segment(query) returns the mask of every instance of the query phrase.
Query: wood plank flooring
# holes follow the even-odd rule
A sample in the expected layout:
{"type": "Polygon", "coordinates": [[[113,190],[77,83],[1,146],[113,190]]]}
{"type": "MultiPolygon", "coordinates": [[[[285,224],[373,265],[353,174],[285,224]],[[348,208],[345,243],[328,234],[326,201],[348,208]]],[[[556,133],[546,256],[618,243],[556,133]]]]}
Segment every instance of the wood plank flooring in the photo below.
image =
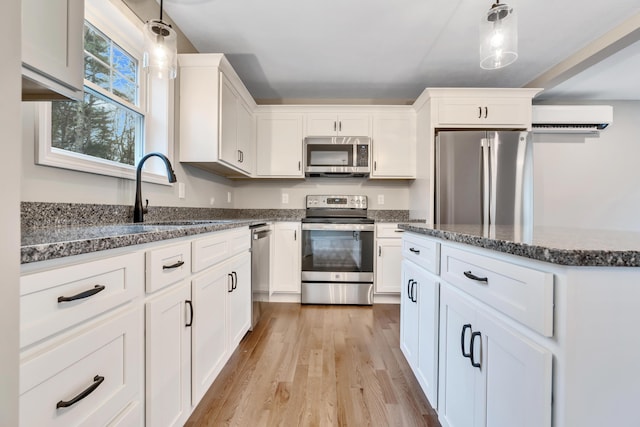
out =
{"type": "Polygon", "coordinates": [[[437,416],[422,392],[399,347],[399,305],[349,306],[322,306],[276,303],[264,305],[263,317],[253,332],[247,334],[188,421],[185,426],[305,426],[439,426],[437,416]]]}

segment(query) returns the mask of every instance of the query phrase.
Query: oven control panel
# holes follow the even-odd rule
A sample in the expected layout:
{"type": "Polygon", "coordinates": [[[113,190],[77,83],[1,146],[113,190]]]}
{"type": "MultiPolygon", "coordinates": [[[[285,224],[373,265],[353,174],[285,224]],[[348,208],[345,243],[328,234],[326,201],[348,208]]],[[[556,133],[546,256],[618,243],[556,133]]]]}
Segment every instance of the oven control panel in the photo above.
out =
{"type": "Polygon", "coordinates": [[[358,209],[367,209],[367,196],[361,195],[306,195],[306,208],[332,208],[351,209],[349,208],[358,209]]]}

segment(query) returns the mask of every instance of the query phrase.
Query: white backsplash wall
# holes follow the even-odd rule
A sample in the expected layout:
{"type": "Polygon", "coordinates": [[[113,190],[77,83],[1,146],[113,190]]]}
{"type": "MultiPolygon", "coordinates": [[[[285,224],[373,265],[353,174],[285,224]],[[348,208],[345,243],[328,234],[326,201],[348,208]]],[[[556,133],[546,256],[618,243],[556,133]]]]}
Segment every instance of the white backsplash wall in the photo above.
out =
{"type": "Polygon", "coordinates": [[[534,221],[536,225],[640,231],[640,101],[599,101],[592,103],[612,105],[614,109],[613,124],[601,133],[599,138],[588,138],[578,143],[534,143],[534,221]]]}
{"type": "Polygon", "coordinates": [[[235,208],[278,209],[305,209],[305,196],[309,194],[355,194],[368,196],[369,209],[392,210],[409,210],[409,180],[369,180],[365,178],[309,178],[305,180],[249,180],[237,181],[235,188],[236,199],[235,208]],[[382,196],[384,204],[378,203],[378,196],[382,196]],[[283,203],[284,193],[288,199],[288,203],[283,203]]]}
{"type": "MultiPolygon", "coordinates": [[[[23,121],[22,173],[21,192],[21,201],[133,205],[135,197],[135,181],[131,180],[38,165],[35,164],[35,136],[34,124],[36,108],[35,103],[22,103],[23,121]]],[[[164,185],[142,182],[142,194],[144,199],[149,199],[150,206],[170,206],[234,208],[234,182],[227,179],[190,166],[184,166],[176,160],[172,162],[178,181],[185,184],[185,199],[178,198],[178,184],[164,185]],[[229,193],[231,193],[231,202],[227,202],[229,193]],[[212,206],[211,198],[215,199],[212,206]]],[[[178,159],[179,147],[175,148],[174,158],[178,159]]]]}

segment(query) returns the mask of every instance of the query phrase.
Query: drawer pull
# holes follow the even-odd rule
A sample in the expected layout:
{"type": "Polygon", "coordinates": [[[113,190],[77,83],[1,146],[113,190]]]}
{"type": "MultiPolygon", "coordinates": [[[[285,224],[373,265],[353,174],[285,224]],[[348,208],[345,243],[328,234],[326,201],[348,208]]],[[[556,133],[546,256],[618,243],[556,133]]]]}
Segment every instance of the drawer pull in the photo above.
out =
{"type": "Polygon", "coordinates": [[[181,260],[182,261],[177,261],[176,263],[169,265],[163,265],[163,270],[168,269],[174,269],[180,267],[185,264],[185,262],[181,260]]]}
{"type": "MultiPolygon", "coordinates": [[[[470,347],[470,355],[471,365],[474,367],[481,369],[481,362],[475,362],[474,355],[474,348],[475,338],[477,337],[481,337],[481,332],[472,332],[471,336],[470,347]]],[[[481,354],[482,350],[480,350],[481,354]]]]}
{"type": "Polygon", "coordinates": [[[69,401],[65,401],[61,400],[56,405],[56,409],[62,408],[69,407],[75,404],[88,396],[94,391],[101,385],[105,378],[102,376],[96,375],[93,380],[95,382],[75,397],[69,401]]]}
{"type": "Polygon", "coordinates": [[[58,297],[58,303],[75,301],[76,300],[87,298],[96,294],[102,291],[106,288],[104,285],[95,285],[94,289],[87,290],[72,296],[68,297],[62,296],[58,297]]]}
{"type": "Polygon", "coordinates": [[[466,271],[462,273],[466,276],[464,277],[466,277],[472,280],[485,283],[488,283],[488,278],[486,277],[480,277],[475,275],[470,271],[466,271]]]}
{"type": "Polygon", "coordinates": [[[461,352],[464,358],[469,358],[473,355],[472,354],[471,352],[466,352],[465,349],[465,341],[466,331],[467,329],[472,330],[471,328],[471,324],[466,324],[462,326],[461,335],[461,352]]]}
{"type": "Polygon", "coordinates": [[[400,229],[395,229],[394,232],[398,233],[402,233],[406,230],[400,229]]]}
{"type": "Polygon", "coordinates": [[[412,247],[413,248],[409,248],[410,251],[418,255],[420,254],[420,250],[416,249],[412,247]]]}

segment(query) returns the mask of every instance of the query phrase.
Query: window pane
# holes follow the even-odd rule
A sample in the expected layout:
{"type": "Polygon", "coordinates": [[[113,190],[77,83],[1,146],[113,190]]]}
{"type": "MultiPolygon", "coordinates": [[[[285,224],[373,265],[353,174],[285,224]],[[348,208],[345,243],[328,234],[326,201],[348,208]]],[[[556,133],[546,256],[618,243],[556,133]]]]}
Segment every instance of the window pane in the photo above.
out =
{"type": "Polygon", "coordinates": [[[113,88],[113,93],[130,102],[135,105],[136,100],[136,96],[137,88],[136,84],[118,74],[114,75],[113,88]]]}
{"type": "Polygon", "coordinates": [[[118,46],[114,44],[113,49],[113,66],[115,70],[134,83],[136,81],[137,61],[129,55],[118,46]]]}
{"type": "Polygon", "coordinates": [[[85,72],[85,79],[90,81],[111,92],[109,72],[109,68],[101,62],[94,58],[89,55],[85,55],[85,60],[84,64],[85,72]]]}
{"type": "Polygon", "coordinates": [[[58,148],[134,166],[136,141],[141,137],[142,117],[139,113],[135,112],[96,93],[85,87],[84,102],[61,101],[52,103],[52,147],[58,148]]]}
{"type": "Polygon", "coordinates": [[[85,23],[84,30],[84,50],[89,52],[108,65],[110,62],[110,52],[111,44],[109,39],[93,27],[85,23]]]}

